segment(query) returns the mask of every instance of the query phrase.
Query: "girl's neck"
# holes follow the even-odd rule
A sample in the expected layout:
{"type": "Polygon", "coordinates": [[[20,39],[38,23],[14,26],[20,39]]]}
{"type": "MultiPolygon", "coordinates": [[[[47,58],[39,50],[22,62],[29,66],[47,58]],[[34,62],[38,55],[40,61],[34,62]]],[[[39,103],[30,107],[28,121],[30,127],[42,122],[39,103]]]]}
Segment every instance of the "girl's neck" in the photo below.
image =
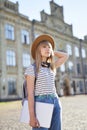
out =
{"type": "Polygon", "coordinates": [[[45,57],[43,57],[41,61],[42,62],[47,62],[47,58],[45,57]]]}

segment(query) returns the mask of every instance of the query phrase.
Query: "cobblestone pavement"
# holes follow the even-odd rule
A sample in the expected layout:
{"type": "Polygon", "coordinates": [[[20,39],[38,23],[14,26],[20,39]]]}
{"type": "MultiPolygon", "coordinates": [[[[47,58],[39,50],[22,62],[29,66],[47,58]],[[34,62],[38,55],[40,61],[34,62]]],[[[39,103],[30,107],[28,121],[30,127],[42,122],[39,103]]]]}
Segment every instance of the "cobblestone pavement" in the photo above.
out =
{"type": "MultiPolygon", "coordinates": [[[[76,96],[62,97],[60,97],[60,99],[62,104],[63,114],[63,130],[87,130],[87,95],[80,95],[76,96]]],[[[27,125],[20,123],[19,121],[21,106],[21,102],[19,101],[16,101],[12,102],[0,103],[0,130],[31,130],[31,128],[27,125]]]]}

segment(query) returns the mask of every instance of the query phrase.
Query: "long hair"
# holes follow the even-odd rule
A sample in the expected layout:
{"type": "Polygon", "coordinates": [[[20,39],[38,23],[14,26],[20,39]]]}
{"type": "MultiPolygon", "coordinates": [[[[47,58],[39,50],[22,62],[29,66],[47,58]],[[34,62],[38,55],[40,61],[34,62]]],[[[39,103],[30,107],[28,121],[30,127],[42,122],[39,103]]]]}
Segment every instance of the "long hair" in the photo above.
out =
{"type": "MultiPolygon", "coordinates": [[[[39,72],[39,69],[41,65],[42,60],[41,56],[40,49],[42,45],[45,45],[49,43],[48,41],[43,41],[39,43],[36,49],[36,55],[35,59],[36,67],[36,71],[39,72]]],[[[50,57],[48,57],[46,62],[50,63],[50,66],[51,70],[55,71],[54,60],[53,55],[51,53],[50,57]]],[[[52,51],[53,51],[53,50],[52,49],[52,51]]]]}

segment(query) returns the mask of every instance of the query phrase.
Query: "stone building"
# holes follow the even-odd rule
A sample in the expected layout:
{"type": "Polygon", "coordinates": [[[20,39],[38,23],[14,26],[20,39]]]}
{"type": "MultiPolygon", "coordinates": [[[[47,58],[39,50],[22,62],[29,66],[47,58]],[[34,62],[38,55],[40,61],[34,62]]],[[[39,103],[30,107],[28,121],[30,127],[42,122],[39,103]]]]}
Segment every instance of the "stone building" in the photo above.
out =
{"type": "Polygon", "coordinates": [[[10,1],[6,0],[0,0],[0,101],[4,100],[8,100],[19,99],[22,97],[22,87],[24,76],[24,72],[25,68],[29,66],[29,65],[33,60],[31,59],[30,52],[30,47],[34,39],[39,35],[44,33],[49,34],[50,34],[54,37],[56,46],[56,50],[66,51],[69,55],[69,57],[68,61],[57,70],[56,78],[55,82],[57,89],[57,91],[60,96],[64,94],[64,88],[63,90],[65,84],[66,78],[68,79],[71,92],[71,94],[80,94],[87,93],[87,36],[84,36],[84,40],[78,39],[77,37],[73,36],[73,29],[72,25],[67,24],[64,20],[63,7],[58,5],[53,1],[50,1],[50,14],[48,14],[43,10],[40,12],[41,16],[41,21],[34,20],[30,21],[28,17],[24,15],[19,12],[19,6],[18,2],[14,3],[10,1]]]}

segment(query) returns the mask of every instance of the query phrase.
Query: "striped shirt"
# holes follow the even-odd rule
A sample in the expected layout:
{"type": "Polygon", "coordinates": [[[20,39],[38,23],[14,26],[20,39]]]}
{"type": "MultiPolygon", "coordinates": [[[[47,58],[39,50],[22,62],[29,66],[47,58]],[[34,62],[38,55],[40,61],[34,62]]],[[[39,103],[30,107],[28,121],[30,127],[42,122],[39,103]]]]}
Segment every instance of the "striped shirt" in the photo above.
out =
{"type": "MultiPolygon", "coordinates": [[[[40,66],[40,71],[36,74],[36,78],[35,89],[35,96],[39,95],[43,95],[54,94],[55,95],[56,94],[55,81],[55,73],[49,68],[44,67],[40,66]]],[[[25,71],[25,75],[27,75],[34,76],[35,78],[35,70],[34,65],[31,64],[25,71]]]]}

